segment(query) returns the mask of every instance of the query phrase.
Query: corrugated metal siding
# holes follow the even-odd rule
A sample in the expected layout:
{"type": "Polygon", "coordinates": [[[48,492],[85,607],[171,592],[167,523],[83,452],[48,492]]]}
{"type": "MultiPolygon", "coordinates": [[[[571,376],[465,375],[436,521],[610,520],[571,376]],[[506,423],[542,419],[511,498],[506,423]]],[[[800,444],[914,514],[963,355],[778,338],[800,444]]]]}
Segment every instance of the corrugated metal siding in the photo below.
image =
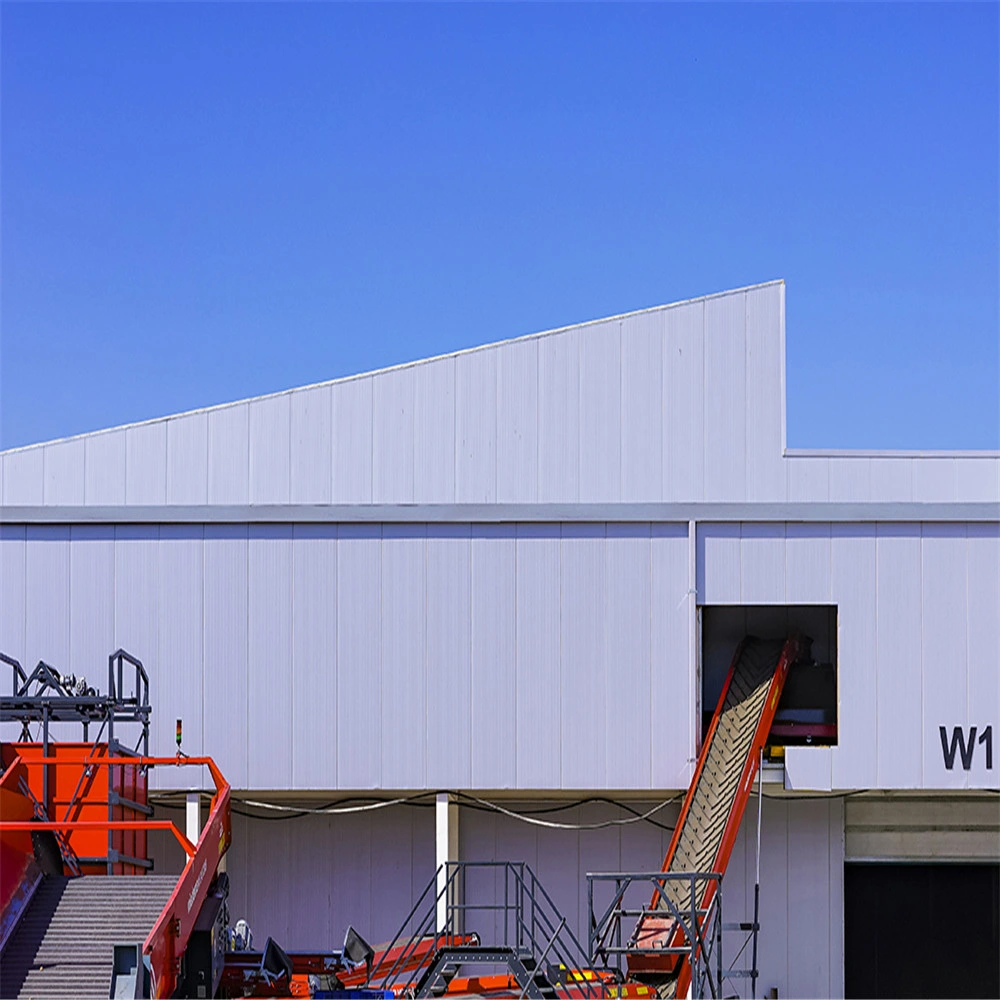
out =
{"type": "Polygon", "coordinates": [[[209,503],[216,504],[249,503],[249,468],[250,462],[249,405],[244,403],[213,410],[208,414],[208,455],[209,465],[208,488],[209,503]]]}
{"type": "Polygon", "coordinates": [[[126,432],[121,430],[90,435],[85,440],[85,486],[84,503],[100,505],[124,504],[126,500],[126,432]]]}
{"type": "Polygon", "coordinates": [[[606,747],[605,710],[608,694],[605,657],[605,525],[563,525],[560,547],[560,587],[561,731],[561,788],[606,787],[606,747]]]}
{"type": "Polygon", "coordinates": [[[337,752],[339,787],[361,789],[377,787],[381,784],[381,633],[382,610],[381,525],[341,525],[339,531],[337,578],[337,752]]]}
{"type": "Polygon", "coordinates": [[[658,311],[624,319],[621,325],[621,496],[638,502],[659,500],[663,494],[663,450],[664,420],[656,418],[665,412],[663,401],[663,356],[666,324],[664,312],[658,311]]]}
{"type": "Polygon", "coordinates": [[[746,417],[747,395],[746,366],[746,294],[737,294],[708,300],[705,304],[704,365],[704,387],[702,398],[704,413],[704,498],[709,501],[723,501],[746,497],[746,417]]]}
{"type": "Polygon", "coordinates": [[[292,525],[251,525],[248,539],[248,614],[247,677],[248,741],[248,781],[251,788],[286,789],[292,785],[292,675],[292,525]]]}
{"type": "Polygon", "coordinates": [[[579,361],[581,331],[570,331],[541,338],[538,345],[538,501],[543,502],[578,500],[580,488],[580,368],[579,361]]]}
{"type": "Polygon", "coordinates": [[[331,387],[333,404],[333,431],[332,440],[333,462],[333,501],[337,503],[363,503],[372,502],[373,469],[372,464],[373,420],[373,378],[352,379],[331,387]]]}
{"type": "Polygon", "coordinates": [[[290,497],[290,460],[291,456],[290,397],[286,394],[253,401],[249,406],[249,482],[250,504],[287,503],[290,497]]]}
{"type": "Polygon", "coordinates": [[[162,504],[166,502],[166,470],[167,420],[130,427],[125,430],[126,450],[125,483],[125,499],[127,504],[162,504]]]}
{"type": "Polygon", "coordinates": [[[416,372],[414,368],[404,368],[383,373],[373,378],[373,392],[372,495],[375,502],[412,502],[414,497],[414,417],[416,372]]]}
{"type": "Polygon", "coordinates": [[[876,695],[877,643],[877,578],[875,525],[831,525],[831,595],[838,608],[838,745],[832,751],[832,783],[834,787],[847,789],[875,787],[877,782],[877,746],[878,704],[876,695]]]}
{"type": "MultiPolygon", "coordinates": [[[[183,718],[183,750],[190,755],[203,753],[216,754],[216,725],[214,705],[208,717],[209,740],[205,740],[206,730],[204,689],[205,683],[205,531],[201,525],[167,526],[160,527],[159,562],[160,575],[159,606],[161,625],[156,656],[144,652],[150,680],[151,700],[154,710],[151,717],[151,744],[162,753],[170,753],[176,719],[183,718]]],[[[187,788],[191,782],[190,769],[159,768],[152,771],[152,780],[158,788],[187,788]]],[[[208,776],[202,775],[206,787],[210,787],[208,776]]]]}
{"type": "Polygon", "coordinates": [[[425,661],[426,619],[426,529],[423,525],[384,525],[382,542],[382,600],[381,623],[382,648],[381,699],[381,779],[384,787],[403,789],[425,787],[426,770],[427,683],[425,661]]]}
{"type": "Polygon", "coordinates": [[[114,650],[115,628],[115,528],[110,526],[74,526],[70,529],[69,646],[69,661],[63,664],[52,663],[58,669],[86,676],[90,684],[103,692],[107,684],[107,657],[114,650]]]}
{"type": "Polygon", "coordinates": [[[996,721],[995,707],[1000,704],[1000,672],[997,668],[998,651],[1000,647],[1000,573],[1000,525],[968,525],[968,690],[969,724],[977,726],[980,735],[988,725],[993,725],[994,755],[994,768],[987,771],[985,755],[977,745],[969,783],[981,788],[1000,788],[1000,726],[996,721]]]}
{"type": "Polygon", "coordinates": [[[294,392],[290,396],[290,498],[292,503],[329,503],[332,499],[333,482],[331,441],[333,433],[332,392],[328,385],[294,392]]]}
{"type": "Polygon", "coordinates": [[[580,333],[580,432],[580,478],[579,499],[583,502],[617,502],[621,496],[621,321],[591,325],[580,333]]]}
{"type": "Polygon", "coordinates": [[[784,285],[773,283],[375,373],[121,429],[128,455],[121,455],[122,439],[104,432],[7,453],[0,468],[4,503],[79,502],[82,478],[85,502],[120,503],[123,478],[125,503],[195,503],[342,502],[641,501],[864,501],[983,502],[1000,499],[1000,460],[996,456],[860,454],[782,455],[784,285]],[[100,467],[97,477],[88,470],[92,457],[100,467]]]}
{"type": "Polygon", "coordinates": [[[331,788],[338,784],[337,734],[338,706],[338,530],[336,525],[295,525],[292,544],[292,655],[289,681],[291,686],[292,786],[299,788],[331,788]]]}
{"type": "Polygon", "coordinates": [[[539,366],[538,362],[539,340],[534,339],[498,346],[497,350],[497,501],[502,502],[535,502],[538,498],[538,473],[539,451],[538,426],[539,392],[539,366]]]}
{"type": "Polygon", "coordinates": [[[878,710],[877,751],[877,786],[885,788],[919,787],[922,768],[921,613],[921,543],[919,526],[880,524],[877,529],[876,547],[877,601],[878,614],[877,629],[876,692],[878,710]]]}
{"type": "Polygon", "coordinates": [[[516,711],[511,708],[511,692],[516,690],[517,635],[516,612],[516,528],[512,525],[480,526],[471,540],[471,782],[473,787],[502,789],[514,787],[516,782],[516,711]],[[506,704],[509,710],[498,710],[506,704]]]}
{"type": "Polygon", "coordinates": [[[211,733],[211,754],[234,788],[248,788],[248,562],[248,532],[245,526],[214,525],[205,527],[204,552],[204,638],[203,715],[206,734],[211,733]]]}
{"type": "Polygon", "coordinates": [[[85,439],[79,438],[53,444],[43,449],[44,477],[43,500],[45,504],[83,504],[85,494],[85,439]]]}
{"type": "Polygon", "coordinates": [[[497,366],[498,350],[489,350],[460,355],[455,360],[455,500],[460,503],[470,502],[487,503],[497,500],[498,377],[497,366]]]}
{"type": "Polygon", "coordinates": [[[516,726],[516,788],[554,788],[560,785],[561,759],[561,718],[557,710],[560,703],[560,531],[558,525],[518,525],[516,544],[516,641],[517,649],[515,710],[516,726]]]}
{"type": "MultiPolygon", "coordinates": [[[[668,310],[665,315],[665,339],[663,343],[663,410],[659,418],[662,428],[663,456],[662,464],[663,476],[662,499],[666,501],[702,500],[705,496],[706,428],[704,393],[706,382],[706,332],[709,319],[704,302],[695,302],[668,310]]],[[[658,415],[654,412],[648,419],[656,420],[658,415]]],[[[712,331],[713,340],[717,339],[716,331],[712,331]]]]}
{"type": "Polygon", "coordinates": [[[452,502],[455,497],[456,432],[455,359],[450,357],[421,366],[418,376],[414,373],[413,484],[413,499],[418,502],[452,502]]]}
{"type": "Polygon", "coordinates": [[[786,479],[781,451],[783,446],[782,419],[783,391],[775,386],[775,374],[782,371],[783,331],[784,285],[753,289],[746,294],[746,482],[746,499],[750,501],[783,501],[786,497],[786,479]]]}

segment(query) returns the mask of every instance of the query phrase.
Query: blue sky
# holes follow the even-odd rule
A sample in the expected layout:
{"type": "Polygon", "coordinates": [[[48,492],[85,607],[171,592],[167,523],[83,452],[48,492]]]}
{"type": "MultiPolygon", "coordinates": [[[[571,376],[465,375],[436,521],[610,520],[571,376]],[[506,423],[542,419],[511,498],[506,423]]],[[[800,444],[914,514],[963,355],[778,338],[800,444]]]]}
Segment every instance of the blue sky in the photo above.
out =
{"type": "Polygon", "coordinates": [[[523,5],[3,4],[0,10],[0,237],[0,447],[11,447],[304,384],[576,322],[780,277],[787,280],[788,442],[793,447],[1000,448],[1000,134],[998,5],[523,5]]]}

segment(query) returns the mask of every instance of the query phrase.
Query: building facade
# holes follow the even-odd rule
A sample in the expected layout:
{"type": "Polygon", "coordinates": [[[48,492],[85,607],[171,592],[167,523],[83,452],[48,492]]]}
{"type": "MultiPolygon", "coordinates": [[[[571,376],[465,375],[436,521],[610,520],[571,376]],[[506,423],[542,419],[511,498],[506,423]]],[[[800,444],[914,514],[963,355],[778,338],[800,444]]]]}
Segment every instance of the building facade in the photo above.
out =
{"type": "MultiPolygon", "coordinates": [[[[981,872],[988,896],[1000,848],[1000,614],[1000,455],[993,453],[871,453],[791,450],[785,447],[784,283],[774,282],[296,390],[3,453],[0,459],[0,651],[99,679],[108,653],[121,646],[143,659],[151,676],[154,753],[173,753],[175,719],[183,718],[185,751],[213,755],[244,802],[230,858],[234,913],[292,948],[335,947],[349,922],[372,940],[389,939],[434,872],[443,821],[461,858],[527,860],[582,937],[587,936],[586,872],[659,868],[677,802],[645,822],[578,830],[652,808],[686,789],[727,660],[741,635],[805,630],[836,673],[836,735],[830,745],[789,746],[762,786],[760,988],[788,997],[850,994],[856,936],[878,936],[852,914],[876,880],[901,870],[981,872]],[[541,827],[466,801],[442,817],[432,798],[354,814],[269,810],[251,802],[316,809],[332,801],[407,798],[424,791],[463,793],[523,813],[558,804],[541,827]]],[[[723,884],[726,921],[750,919],[756,863],[756,825],[748,817],[723,884]]],[[[163,794],[175,789],[176,775],[161,771],[152,779],[163,794]]]]}

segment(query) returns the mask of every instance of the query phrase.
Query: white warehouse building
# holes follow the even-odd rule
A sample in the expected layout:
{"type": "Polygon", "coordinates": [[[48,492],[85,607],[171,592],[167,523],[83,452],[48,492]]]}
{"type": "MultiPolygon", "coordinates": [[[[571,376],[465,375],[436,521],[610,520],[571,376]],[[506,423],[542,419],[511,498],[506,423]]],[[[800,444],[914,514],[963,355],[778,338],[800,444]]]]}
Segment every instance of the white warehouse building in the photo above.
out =
{"type": "MultiPolygon", "coordinates": [[[[151,678],[153,754],[174,754],[175,719],[183,719],[183,750],[213,756],[233,786],[238,809],[229,861],[232,913],[289,948],[330,948],[352,923],[370,941],[390,940],[443,859],[527,861],[582,941],[589,921],[586,873],[659,870],[730,661],[742,636],[807,635],[823,674],[763,771],[758,996],[999,995],[1000,741],[1000,453],[803,451],[785,448],[785,284],[773,282],[254,399],[9,451],[0,455],[0,652],[100,679],[110,651],[122,646],[144,662],[151,678]],[[322,810],[398,798],[409,801],[352,813],[322,810]]],[[[723,882],[724,920],[752,920],[758,811],[752,799],[723,882]]],[[[736,929],[725,938],[726,963],[748,970],[752,955],[736,929]]],[[[161,769],[151,778],[166,807],[179,775],[161,769]]],[[[749,997],[750,979],[732,979],[726,990],[749,997]]],[[[176,863],[163,841],[158,867],[176,863]]]]}

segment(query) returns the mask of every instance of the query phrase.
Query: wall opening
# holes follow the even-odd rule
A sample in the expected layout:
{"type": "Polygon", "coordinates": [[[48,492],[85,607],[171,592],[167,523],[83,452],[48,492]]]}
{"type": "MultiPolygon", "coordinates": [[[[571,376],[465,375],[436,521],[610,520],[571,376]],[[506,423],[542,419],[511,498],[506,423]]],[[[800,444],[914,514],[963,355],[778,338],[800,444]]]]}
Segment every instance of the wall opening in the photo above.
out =
{"type": "Polygon", "coordinates": [[[829,746],[837,743],[838,692],[837,687],[837,608],[833,605],[712,605],[699,608],[700,653],[700,721],[699,744],[710,723],[740,640],[749,634],[765,639],[781,639],[796,631],[811,639],[811,662],[797,663],[789,673],[768,742],[775,756],[780,756],[784,746],[793,745],[829,746]]]}
{"type": "Polygon", "coordinates": [[[1000,866],[979,864],[846,864],[845,869],[845,997],[975,998],[1000,996],[1000,866]]]}

